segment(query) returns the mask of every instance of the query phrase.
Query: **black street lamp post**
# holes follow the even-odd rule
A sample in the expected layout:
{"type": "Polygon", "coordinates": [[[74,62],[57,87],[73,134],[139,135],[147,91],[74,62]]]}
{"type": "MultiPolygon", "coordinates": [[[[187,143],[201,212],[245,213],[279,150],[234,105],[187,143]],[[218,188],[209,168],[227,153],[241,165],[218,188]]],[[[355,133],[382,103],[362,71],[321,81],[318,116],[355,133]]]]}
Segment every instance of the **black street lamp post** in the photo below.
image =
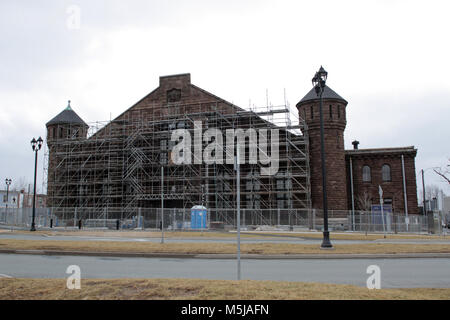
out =
{"type": "Polygon", "coordinates": [[[30,231],[36,231],[35,224],[35,208],[36,188],[37,167],[37,158],[38,152],[41,148],[43,143],[43,141],[41,137],[40,136],[37,140],[34,138],[32,139],[31,144],[32,148],[35,153],[35,161],[34,180],[34,184],[33,201],[32,222],[30,231]]]}
{"type": "Polygon", "coordinates": [[[7,221],[8,208],[9,194],[9,188],[11,184],[12,180],[7,178],[6,177],[5,182],[7,187],[6,200],[6,205],[5,220],[5,224],[7,221]]]}
{"type": "Polygon", "coordinates": [[[313,85],[316,93],[319,98],[320,104],[319,108],[320,120],[320,128],[321,150],[322,177],[323,195],[323,216],[324,222],[323,241],[320,248],[331,248],[333,247],[330,241],[328,227],[328,216],[327,193],[326,164],[325,160],[324,135],[323,112],[323,101],[322,97],[326,82],[327,78],[327,73],[323,67],[321,66],[319,70],[315,75],[312,80],[313,85]]]}

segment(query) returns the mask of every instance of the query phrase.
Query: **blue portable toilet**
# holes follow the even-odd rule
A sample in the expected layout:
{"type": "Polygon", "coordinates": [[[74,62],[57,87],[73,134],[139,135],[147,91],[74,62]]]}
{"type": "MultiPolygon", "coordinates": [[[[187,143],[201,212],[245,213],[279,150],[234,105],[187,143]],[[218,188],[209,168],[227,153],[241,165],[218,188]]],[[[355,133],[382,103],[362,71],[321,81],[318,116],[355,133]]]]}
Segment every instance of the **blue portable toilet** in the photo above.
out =
{"type": "Polygon", "coordinates": [[[206,228],[207,218],[207,211],[206,207],[198,205],[191,208],[191,229],[204,229],[206,228]]]}

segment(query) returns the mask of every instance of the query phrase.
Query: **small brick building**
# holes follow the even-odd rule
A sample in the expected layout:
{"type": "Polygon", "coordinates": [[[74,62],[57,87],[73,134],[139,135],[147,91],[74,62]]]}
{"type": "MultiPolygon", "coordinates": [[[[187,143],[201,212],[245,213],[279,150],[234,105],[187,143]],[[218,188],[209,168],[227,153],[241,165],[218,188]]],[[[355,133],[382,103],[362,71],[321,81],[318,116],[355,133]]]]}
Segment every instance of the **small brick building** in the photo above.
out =
{"type": "Polygon", "coordinates": [[[401,213],[405,212],[405,199],[409,213],[418,214],[415,167],[415,157],[418,150],[412,147],[395,148],[363,149],[345,150],[348,193],[350,196],[348,197],[349,209],[352,205],[351,192],[351,183],[353,179],[354,200],[353,201],[355,210],[370,210],[370,204],[379,204],[379,185],[383,189],[383,203],[392,205],[393,212],[401,213]],[[402,162],[404,163],[406,198],[404,192],[402,162]]]}

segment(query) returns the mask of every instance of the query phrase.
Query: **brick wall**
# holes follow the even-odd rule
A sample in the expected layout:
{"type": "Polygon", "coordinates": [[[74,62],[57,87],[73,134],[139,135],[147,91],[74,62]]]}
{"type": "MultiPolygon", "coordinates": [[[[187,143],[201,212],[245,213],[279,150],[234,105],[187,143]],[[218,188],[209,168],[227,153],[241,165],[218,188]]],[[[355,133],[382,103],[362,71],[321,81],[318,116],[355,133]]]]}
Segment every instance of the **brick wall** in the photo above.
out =
{"type": "Polygon", "coordinates": [[[408,213],[413,214],[419,213],[417,202],[417,196],[415,166],[415,158],[417,150],[413,149],[407,150],[390,151],[381,149],[377,151],[363,150],[348,150],[346,153],[346,164],[348,175],[349,195],[348,200],[350,209],[351,207],[350,180],[350,156],[352,160],[355,208],[363,210],[364,203],[371,202],[374,204],[379,204],[379,185],[381,185],[383,192],[383,198],[388,199],[392,199],[393,211],[399,213],[405,213],[405,208],[403,186],[402,166],[401,157],[403,153],[404,158],[407,201],[408,209],[408,213]],[[385,163],[391,167],[391,181],[382,181],[382,167],[385,163]],[[371,181],[367,182],[363,181],[363,166],[366,165],[371,168],[371,181]]]}

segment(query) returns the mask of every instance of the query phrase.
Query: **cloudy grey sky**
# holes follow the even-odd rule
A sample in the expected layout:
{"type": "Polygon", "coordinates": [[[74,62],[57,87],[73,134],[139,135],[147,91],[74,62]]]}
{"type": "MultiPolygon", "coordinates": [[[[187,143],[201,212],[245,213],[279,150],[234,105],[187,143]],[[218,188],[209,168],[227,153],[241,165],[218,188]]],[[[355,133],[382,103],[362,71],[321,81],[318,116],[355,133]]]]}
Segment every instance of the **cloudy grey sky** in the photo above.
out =
{"type": "MultiPolygon", "coordinates": [[[[414,145],[418,150],[416,169],[445,165],[450,156],[450,55],[448,1],[383,0],[379,1],[293,1],[231,0],[223,1],[201,0],[115,0],[67,1],[63,0],[17,1],[1,0],[0,5],[0,139],[1,143],[0,174],[2,189],[4,177],[32,182],[34,157],[29,143],[32,137],[45,136],[45,123],[65,108],[69,98],[75,111],[87,122],[113,118],[158,86],[159,75],[191,72],[193,83],[244,108],[250,103],[262,106],[266,104],[266,88],[271,104],[282,104],[284,88],[289,102],[292,107],[311,89],[310,79],[322,63],[329,73],[328,85],[348,101],[348,121],[345,136],[346,148],[351,148],[351,140],[359,139],[361,148],[393,147],[414,145]],[[76,29],[77,23],[74,8],[80,10],[80,26],[76,29]]],[[[427,183],[438,184],[450,195],[450,188],[429,169],[426,174],[427,183]]],[[[42,156],[40,156],[39,187],[42,182],[42,156]]]]}

